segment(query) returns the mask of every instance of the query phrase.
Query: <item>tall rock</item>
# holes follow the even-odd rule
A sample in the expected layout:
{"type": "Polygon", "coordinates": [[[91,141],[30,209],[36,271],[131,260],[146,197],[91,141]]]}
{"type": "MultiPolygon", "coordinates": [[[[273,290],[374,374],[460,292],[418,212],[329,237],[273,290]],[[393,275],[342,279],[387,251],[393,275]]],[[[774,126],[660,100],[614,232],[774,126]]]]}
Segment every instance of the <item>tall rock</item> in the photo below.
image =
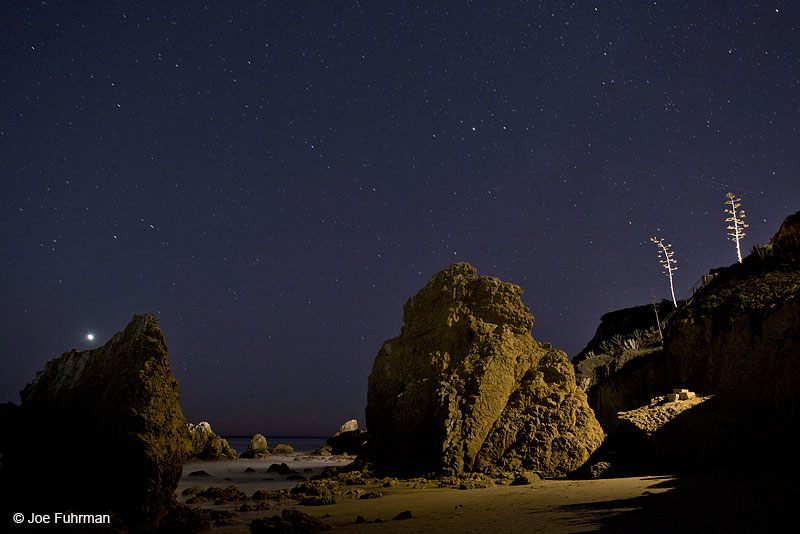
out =
{"type": "Polygon", "coordinates": [[[39,513],[70,510],[79,514],[96,514],[112,512],[133,532],[153,530],[175,502],[175,492],[190,445],[186,422],[180,408],[176,381],[170,369],[165,338],[154,315],[136,315],[125,329],[100,348],[81,352],[74,350],[48,362],[21,394],[22,403],[15,417],[18,431],[6,444],[0,475],[0,499],[3,507],[16,512],[29,511],[39,513]]]}
{"type": "Polygon", "coordinates": [[[546,476],[563,476],[582,465],[603,440],[603,433],[582,391],[576,385],[573,369],[565,353],[533,340],[530,331],[535,320],[521,300],[522,288],[492,277],[478,276],[476,269],[467,263],[457,263],[434,276],[404,307],[404,325],[399,336],[384,343],[375,360],[369,380],[366,417],[370,435],[369,456],[379,470],[400,474],[482,472],[490,474],[501,471],[534,470],[546,476]]]}

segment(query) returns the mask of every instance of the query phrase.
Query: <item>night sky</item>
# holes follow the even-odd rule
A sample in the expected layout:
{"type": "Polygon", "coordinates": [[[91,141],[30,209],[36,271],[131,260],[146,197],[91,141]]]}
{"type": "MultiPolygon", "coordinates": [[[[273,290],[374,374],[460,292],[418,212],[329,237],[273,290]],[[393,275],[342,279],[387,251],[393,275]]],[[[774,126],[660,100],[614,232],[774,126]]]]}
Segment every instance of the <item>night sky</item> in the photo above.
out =
{"type": "Polygon", "coordinates": [[[46,361],[71,349],[101,346],[136,313],[156,313],[165,334],[185,416],[191,421],[207,420],[219,434],[330,435],[347,419],[364,420],[368,374],[382,342],[400,333],[403,303],[434,274],[457,261],[469,261],[482,273],[523,286],[523,301],[537,318],[532,335],[574,355],[587,343],[604,312],[649,302],[650,287],[663,299],[670,295],[651,236],[673,243],[678,297],[709,269],[736,262],[735,245],[726,238],[724,203],[728,190],[741,197],[749,225],[743,249],[767,242],[787,215],[800,209],[800,6],[795,2],[424,2],[65,2],[13,1],[0,6],[0,204],[0,401],[19,401],[18,393],[46,361]]]}

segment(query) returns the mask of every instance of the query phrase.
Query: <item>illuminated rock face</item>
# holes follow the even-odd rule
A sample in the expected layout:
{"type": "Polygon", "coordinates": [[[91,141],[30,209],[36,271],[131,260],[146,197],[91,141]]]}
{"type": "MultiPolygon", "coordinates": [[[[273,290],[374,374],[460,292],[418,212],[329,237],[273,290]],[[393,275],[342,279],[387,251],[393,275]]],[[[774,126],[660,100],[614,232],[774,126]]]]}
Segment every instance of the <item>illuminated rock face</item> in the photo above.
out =
{"type": "Polygon", "coordinates": [[[232,449],[227,441],[214,433],[208,422],[201,422],[196,425],[189,423],[188,428],[191,439],[191,444],[190,459],[204,460],[209,461],[232,461],[238,459],[238,453],[232,449]]]}
{"type": "Polygon", "coordinates": [[[241,454],[241,458],[246,459],[268,459],[270,455],[266,438],[262,434],[258,433],[254,435],[249,443],[248,448],[241,454]]]}
{"type": "Polygon", "coordinates": [[[489,474],[532,469],[546,476],[562,476],[580,467],[603,441],[603,432],[577,383],[566,354],[532,339],[530,332],[535,319],[520,300],[522,288],[491,277],[479,276],[475,268],[465,263],[458,263],[437,274],[418,294],[407,301],[404,308],[404,325],[399,336],[384,343],[375,360],[369,380],[366,415],[369,434],[369,457],[379,470],[403,474],[482,472],[489,474]]]}
{"type": "Polygon", "coordinates": [[[154,529],[175,501],[175,492],[190,445],[187,425],[179,404],[178,385],[170,369],[165,338],[154,315],[136,315],[126,328],[102,347],[88,351],[72,351],[48,362],[21,394],[22,403],[16,415],[17,435],[5,449],[1,474],[4,505],[13,503],[40,513],[44,510],[73,510],[83,514],[114,513],[133,531],[154,529]]]}

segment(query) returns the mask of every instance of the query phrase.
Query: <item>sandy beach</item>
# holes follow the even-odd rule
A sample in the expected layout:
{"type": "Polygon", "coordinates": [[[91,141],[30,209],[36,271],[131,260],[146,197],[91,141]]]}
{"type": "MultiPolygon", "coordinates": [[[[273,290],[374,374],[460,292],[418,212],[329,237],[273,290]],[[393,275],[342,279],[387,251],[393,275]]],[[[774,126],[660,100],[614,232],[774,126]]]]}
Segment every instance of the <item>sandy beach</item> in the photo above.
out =
{"type": "MultiPolygon", "coordinates": [[[[547,480],[524,486],[503,486],[466,490],[439,487],[435,481],[399,480],[391,487],[383,487],[383,480],[372,480],[366,485],[343,485],[333,505],[301,506],[292,501],[268,501],[270,510],[237,512],[242,503],[217,505],[205,503],[200,506],[208,509],[236,511],[242,523],[214,527],[215,532],[248,533],[248,523],[258,517],[270,517],[289,507],[319,518],[340,532],[398,533],[403,532],[541,532],[556,533],[579,532],[735,532],[779,530],[789,527],[790,493],[781,488],[780,480],[765,474],[722,471],[688,476],[652,476],[594,480],[547,480]],[[381,498],[361,499],[360,495],[379,491],[381,498]],[[406,510],[411,512],[411,519],[392,520],[406,510]],[[369,523],[355,523],[359,515],[369,523]]],[[[270,464],[284,461],[295,469],[319,472],[326,465],[341,465],[347,462],[333,460],[295,461],[291,458],[274,457],[268,460],[225,462],[194,462],[186,465],[185,475],[200,466],[213,477],[183,477],[178,490],[180,501],[186,502],[181,490],[195,485],[225,487],[233,483],[250,497],[256,490],[294,487],[297,481],[267,475],[266,469],[270,464]],[[255,473],[242,473],[248,467],[256,469],[255,473]]]]}

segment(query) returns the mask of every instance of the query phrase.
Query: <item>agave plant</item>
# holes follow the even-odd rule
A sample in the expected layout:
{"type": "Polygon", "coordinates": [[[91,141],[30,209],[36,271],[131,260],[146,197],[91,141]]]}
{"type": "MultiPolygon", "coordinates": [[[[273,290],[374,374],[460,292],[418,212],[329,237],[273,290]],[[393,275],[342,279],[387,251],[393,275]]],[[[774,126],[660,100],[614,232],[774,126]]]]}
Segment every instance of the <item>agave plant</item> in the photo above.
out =
{"type": "Polygon", "coordinates": [[[586,358],[589,359],[594,358],[596,355],[594,351],[593,350],[589,350],[586,355],[586,358]]]}
{"type": "Polygon", "coordinates": [[[615,335],[611,337],[611,341],[616,345],[621,345],[624,341],[624,337],[620,334],[615,334],[615,335]]]}
{"type": "Polygon", "coordinates": [[[612,351],[613,347],[613,346],[609,340],[604,340],[598,344],[598,348],[603,352],[601,353],[608,353],[612,351]]]}
{"type": "Polygon", "coordinates": [[[767,244],[762,246],[753,246],[751,254],[755,255],[758,259],[762,261],[767,259],[772,256],[772,244],[767,244]]]}
{"type": "Polygon", "coordinates": [[[635,350],[639,348],[639,339],[630,338],[625,340],[623,344],[624,348],[628,349],[629,350],[635,350]]]}

